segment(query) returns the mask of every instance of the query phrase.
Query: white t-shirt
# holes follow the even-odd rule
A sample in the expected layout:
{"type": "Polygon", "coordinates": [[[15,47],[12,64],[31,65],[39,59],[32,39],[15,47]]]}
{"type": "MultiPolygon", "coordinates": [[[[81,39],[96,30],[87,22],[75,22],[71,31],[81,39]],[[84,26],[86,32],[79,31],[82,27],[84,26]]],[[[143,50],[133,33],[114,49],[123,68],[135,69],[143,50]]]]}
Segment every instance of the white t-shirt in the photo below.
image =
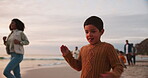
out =
{"type": "Polygon", "coordinates": [[[128,44],[126,44],[126,54],[128,54],[128,44]]]}

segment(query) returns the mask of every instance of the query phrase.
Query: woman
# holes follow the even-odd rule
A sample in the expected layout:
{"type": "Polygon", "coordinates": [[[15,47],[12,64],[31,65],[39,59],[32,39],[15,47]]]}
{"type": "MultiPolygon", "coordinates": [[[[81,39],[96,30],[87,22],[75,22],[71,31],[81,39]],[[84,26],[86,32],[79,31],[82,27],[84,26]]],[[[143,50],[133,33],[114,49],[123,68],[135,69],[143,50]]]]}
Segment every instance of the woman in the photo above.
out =
{"type": "Polygon", "coordinates": [[[4,44],[6,45],[6,49],[7,53],[11,55],[11,59],[7,66],[6,67],[3,74],[8,78],[21,78],[20,69],[20,64],[23,59],[24,51],[23,45],[28,45],[29,43],[28,39],[24,33],[23,32],[25,27],[23,22],[18,19],[13,19],[11,22],[10,27],[9,25],[9,30],[10,28],[11,32],[8,37],[8,39],[5,35],[3,38],[4,44]],[[11,73],[12,70],[14,74],[11,73]]]}

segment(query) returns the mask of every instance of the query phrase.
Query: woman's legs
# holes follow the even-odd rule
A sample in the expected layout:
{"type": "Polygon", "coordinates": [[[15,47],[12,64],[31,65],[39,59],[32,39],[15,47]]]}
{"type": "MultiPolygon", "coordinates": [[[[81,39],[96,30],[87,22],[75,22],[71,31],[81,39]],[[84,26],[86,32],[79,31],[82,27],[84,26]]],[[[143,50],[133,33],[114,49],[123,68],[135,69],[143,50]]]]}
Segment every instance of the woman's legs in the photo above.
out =
{"type": "Polygon", "coordinates": [[[11,55],[11,59],[7,66],[6,67],[4,71],[4,75],[8,78],[21,78],[20,69],[19,63],[23,60],[23,55],[21,54],[12,53],[11,55]],[[14,75],[12,74],[11,73],[12,69],[14,73],[14,75]]]}
{"type": "Polygon", "coordinates": [[[20,65],[18,64],[13,70],[13,72],[16,78],[21,78],[20,69],[20,65]]]}

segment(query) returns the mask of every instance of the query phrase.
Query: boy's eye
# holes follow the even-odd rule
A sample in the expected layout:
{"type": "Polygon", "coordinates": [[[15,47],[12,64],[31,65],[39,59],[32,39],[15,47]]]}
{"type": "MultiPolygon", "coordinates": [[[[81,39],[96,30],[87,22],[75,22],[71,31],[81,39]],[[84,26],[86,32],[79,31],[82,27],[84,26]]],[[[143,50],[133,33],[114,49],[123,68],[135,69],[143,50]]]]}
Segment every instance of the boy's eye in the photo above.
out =
{"type": "Polygon", "coordinates": [[[89,31],[85,31],[86,35],[88,32],[89,31]]]}
{"type": "Polygon", "coordinates": [[[97,31],[92,31],[90,32],[95,33],[97,31]]]}
{"type": "Polygon", "coordinates": [[[86,34],[91,33],[95,33],[97,31],[93,30],[91,31],[85,31],[86,34]]]}

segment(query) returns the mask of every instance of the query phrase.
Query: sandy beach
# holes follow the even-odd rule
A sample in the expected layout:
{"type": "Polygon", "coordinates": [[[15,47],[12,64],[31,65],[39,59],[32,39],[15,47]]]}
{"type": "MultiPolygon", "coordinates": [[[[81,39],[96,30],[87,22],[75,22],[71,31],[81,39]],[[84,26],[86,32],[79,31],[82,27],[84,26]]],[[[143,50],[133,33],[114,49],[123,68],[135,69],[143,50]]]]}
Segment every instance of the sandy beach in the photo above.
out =
{"type": "MultiPolygon", "coordinates": [[[[23,60],[23,62],[21,64],[21,70],[22,78],[80,78],[80,76],[81,72],[79,72],[73,69],[67,64],[65,60],[23,60]]],[[[148,78],[148,60],[146,59],[147,60],[140,60],[136,62],[136,65],[132,66],[127,66],[127,69],[124,69],[124,71],[121,77],[122,78],[148,78]]],[[[2,60],[1,58],[0,63],[0,78],[7,78],[5,77],[4,77],[2,73],[5,67],[9,61],[9,59],[6,59],[2,60]]],[[[147,58],[147,56],[145,57],[147,58]]]]}
{"type": "MultiPolygon", "coordinates": [[[[23,78],[80,78],[80,73],[82,72],[78,72],[74,70],[69,66],[64,66],[64,67],[48,68],[43,68],[37,69],[26,71],[26,72],[23,76],[23,78]]],[[[124,71],[121,77],[122,78],[148,78],[148,73],[147,75],[148,71],[148,61],[140,61],[138,62],[137,63],[137,64],[133,66],[127,66],[127,69],[124,69],[124,71]]]]}
{"type": "MultiPolygon", "coordinates": [[[[62,67],[66,65],[65,59],[64,61],[62,57],[63,56],[57,56],[43,55],[26,55],[24,59],[21,63],[20,65],[21,69],[21,72],[22,76],[24,76],[24,73],[25,75],[28,71],[29,70],[39,69],[44,68],[49,68],[62,67]]],[[[4,69],[9,62],[10,60],[9,61],[10,56],[8,55],[1,55],[0,57],[4,57],[7,59],[0,59],[0,78],[7,78],[5,77],[4,77],[3,73],[4,69]]],[[[25,78],[29,78],[31,77],[22,77],[25,78]]]]}
{"type": "Polygon", "coordinates": [[[74,70],[68,66],[64,66],[64,67],[49,68],[43,68],[31,70],[27,71],[26,74],[23,75],[23,78],[80,78],[80,72],[78,72],[74,70]]]}

